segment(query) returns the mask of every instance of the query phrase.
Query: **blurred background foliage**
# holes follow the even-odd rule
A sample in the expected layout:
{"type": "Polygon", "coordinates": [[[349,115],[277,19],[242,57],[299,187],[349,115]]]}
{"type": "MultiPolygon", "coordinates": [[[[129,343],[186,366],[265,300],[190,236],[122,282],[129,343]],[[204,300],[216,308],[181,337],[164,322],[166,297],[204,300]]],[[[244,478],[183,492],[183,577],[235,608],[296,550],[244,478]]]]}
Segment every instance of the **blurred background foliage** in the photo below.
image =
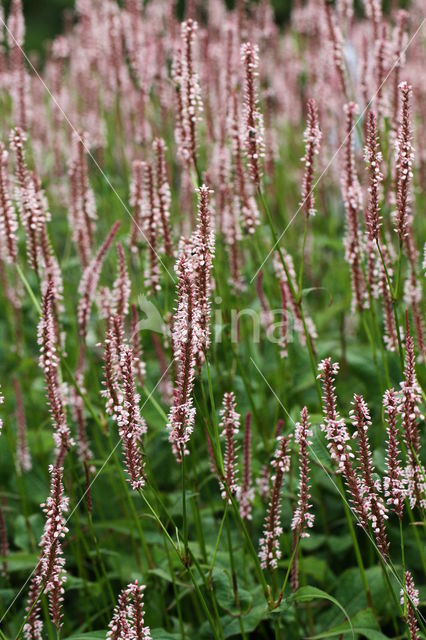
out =
{"type": "MultiPolygon", "coordinates": [[[[37,51],[40,55],[44,52],[46,43],[51,40],[62,31],[65,18],[67,14],[67,10],[72,11],[75,5],[75,0],[23,0],[24,13],[27,25],[26,42],[27,51],[37,51]]],[[[270,0],[274,10],[277,23],[282,25],[288,20],[294,0],[270,0]]],[[[404,7],[408,4],[410,0],[383,0],[382,4],[385,12],[397,6],[404,7]]],[[[185,6],[185,0],[169,0],[170,4],[175,3],[178,16],[182,18],[185,6]]],[[[10,0],[1,0],[7,17],[11,1],[10,0]]],[[[362,0],[355,0],[355,8],[357,12],[361,12],[362,0]]],[[[227,5],[231,8],[235,6],[236,0],[226,0],[227,5]]],[[[258,0],[246,0],[247,4],[255,4],[258,0]]],[[[154,1],[156,0],[141,0],[141,2],[154,1]]],[[[121,5],[123,0],[118,0],[121,5]]]]}

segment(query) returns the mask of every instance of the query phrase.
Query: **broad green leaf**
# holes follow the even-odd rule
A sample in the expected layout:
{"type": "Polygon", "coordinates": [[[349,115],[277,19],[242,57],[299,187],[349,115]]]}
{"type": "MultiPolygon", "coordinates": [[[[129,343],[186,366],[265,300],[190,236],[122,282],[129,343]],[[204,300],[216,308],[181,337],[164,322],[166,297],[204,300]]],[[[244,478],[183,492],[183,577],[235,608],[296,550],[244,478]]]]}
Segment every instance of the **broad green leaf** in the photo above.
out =
{"type": "Polygon", "coordinates": [[[304,586],[299,589],[291,598],[292,600],[302,602],[307,602],[311,601],[315,599],[323,599],[327,600],[332,603],[340,609],[346,618],[349,624],[353,638],[354,636],[355,638],[352,623],[349,616],[343,606],[339,602],[338,600],[324,591],[316,587],[310,586],[304,586]]]}
{"type": "MultiPolygon", "coordinates": [[[[358,635],[361,635],[368,640],[389,640],[388,637],[383,634],[379,631],[377,622],[371,609],[367,609],[362,611],[361,611],[352,618],[353,631],[358,635]]],[[[347,635],[352,631],[347,623],[343,623],[324,632],[310,637],[309,640],[320,640],[334,637],[343,634],[347,635]]]]}

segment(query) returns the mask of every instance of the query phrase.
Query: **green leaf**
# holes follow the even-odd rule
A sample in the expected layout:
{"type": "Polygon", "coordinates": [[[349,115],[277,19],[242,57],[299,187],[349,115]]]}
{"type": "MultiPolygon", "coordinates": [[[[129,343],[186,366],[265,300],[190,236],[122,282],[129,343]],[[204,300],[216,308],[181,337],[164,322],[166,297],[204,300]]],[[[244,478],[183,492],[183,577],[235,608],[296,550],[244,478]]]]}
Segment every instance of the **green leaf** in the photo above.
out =
{"type": "Polygon", "coordinates": [[[25,552],[17,552],[13,553],[10,553],[6,558],[0,557],[0,562],[6,560],[8,567],[8,571],[11,572],[30,569],[34,569],[38,561],[38,555],[25,552]]]}
{"type": "Polygon", "coordinates": [[[348,621],[352,635],[355,638],[354,630],[349,616],[343,606],[333,597],[324,591],[316,587],[310,586],[304,586],[299,589],[291,598],[292,600],[302,602],[307,602],[311,601],[315,599],[323,599],[327,600],[332,603],[340,609],[348,621]]]}
{"type": "MultiPolygon", "coordinates": [[[[368,640],[389,640],[388,637],[383,634],[379,631],[377,622],[371,609],[366,609],[358,613],[352,618],[353,630],[357,635],[361,635],[368,640]]],[[[350,633],[351,629],[347,623],[343,623],[324,632],[310,637],[309,640],[321,640],[344,634],[350,633]]]]}
{"type": "Polygon", "coordinates": [[[177,633],[171,633],[163,629],[159,628],[157,629],[153,629],[151,630],[151,634],[152,640],[179,640],[181,637],[181,635],[177,633]]]}

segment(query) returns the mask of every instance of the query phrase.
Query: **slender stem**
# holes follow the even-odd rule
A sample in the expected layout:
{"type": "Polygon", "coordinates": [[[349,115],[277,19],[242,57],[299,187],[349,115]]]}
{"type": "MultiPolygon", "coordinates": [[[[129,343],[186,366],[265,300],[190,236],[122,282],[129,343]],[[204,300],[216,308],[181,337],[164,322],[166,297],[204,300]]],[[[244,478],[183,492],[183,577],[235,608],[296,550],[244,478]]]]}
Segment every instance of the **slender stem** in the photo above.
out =
{"type": "Polygon", "coordinates": [[[188,545],[188,524],[187,519],[186,496],[186,488],[185,465],[185,454],[184,447],[182,447],[181,454],[181,477],[182,499],[182,506],[183,528],[184,554],[184,561],[187,566],[189,562],[188,545]]]}
{"type": "Polygon", "coordinates": [[[303,237],[301,257],[300,264],[298,282],[298,299],[301,299],[302,290],[303,282],[304,262],[306,242],[307,236],[308,224],[309,220],[307,215],[305,215],[304,220],[304,232],[303,237]]]}
{"type": "Polygon", "coordinates": [[[404,540],[403,533],[402,518],[399,518],[400,539],[401,549],[401,554],[402,568],[403,572],[402,581],[404,586],[403,591],[403,607],[404,617],[408,616],[407,615],[407,604],[406,591],[405,568],[405,559],[404,540]]]}
{"type": "Polygon", "coordinates": [[[385,274],[386,279],[391,297],[395,323],[395,327],[397,335],[399,355],[400,361],[401,371],[405,370],[404,369],[404,359],[401,336],[400,331],[400,327],[397,306],[397,299],[394,292],[381,247],[378,239],[376,239],[376,243],[383,267],[385,274]]]}
{"type": "Polygon", "coordinates": [[[366,596],[368,604],[374,612],[374,606],[370,589],[369,588],[366,576],[365,569],[360,549],[353,524],[351,514],[346,501],[344,491],[342,480],[339,476],[337,479],[339,491],[343,499],[344,510],[350,533],[360,573],[363,586],[366,596]]]}
{"type": "Polygon", "coordinates": [[[228,545],[228,550],[230,562],[232,583],[236,608],[238,609],[238,617],[241,635],[244,640],[246,639],[246,634],[245,634],[243,621],[241,615],[241,607],[238,590],[237,574],[236,574],[234,558],[232,548],[232,544],[231,531],[229,523],[229,518],[226,518],[227,541],[228,545]]]}
{"type": "Polygon", "coordinates": [[[258,188],[258,193],[264,209],[265,210],[273,238],[274,244],[278,252],[287,280],[291,293],[298,307],[302,323],[312,371],[315,386],[317,391],[320,407],[322,407],[322,398],[321,389],[317,375],[317,366],[311,337],[307,328],[301,298],[296,291],[283,256],[276,233],[274,228],[272,218],[268,206],[261,190],[258,188]]]}

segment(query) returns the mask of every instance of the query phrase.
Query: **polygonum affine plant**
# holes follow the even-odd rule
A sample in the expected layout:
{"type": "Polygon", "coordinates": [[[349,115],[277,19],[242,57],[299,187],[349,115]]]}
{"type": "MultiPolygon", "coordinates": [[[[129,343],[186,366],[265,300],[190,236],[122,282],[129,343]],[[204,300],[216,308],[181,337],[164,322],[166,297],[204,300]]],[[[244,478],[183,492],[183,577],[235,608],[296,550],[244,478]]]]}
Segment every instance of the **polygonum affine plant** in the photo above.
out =
{"type": "Polygon", "coordinates": [[[49,3],[50,21],[43,20],[48,0],[39,0],[37,13],[23,0],[13,0],[0,7],[0,615],[0,640],[160,640],[363,638],[411,640],[425,638],[425,419],[426,381],[424,312],[426,168],[423,1],[350,0],[259,1],[79,0],[61,15],[59,3],[49,3]]]}

